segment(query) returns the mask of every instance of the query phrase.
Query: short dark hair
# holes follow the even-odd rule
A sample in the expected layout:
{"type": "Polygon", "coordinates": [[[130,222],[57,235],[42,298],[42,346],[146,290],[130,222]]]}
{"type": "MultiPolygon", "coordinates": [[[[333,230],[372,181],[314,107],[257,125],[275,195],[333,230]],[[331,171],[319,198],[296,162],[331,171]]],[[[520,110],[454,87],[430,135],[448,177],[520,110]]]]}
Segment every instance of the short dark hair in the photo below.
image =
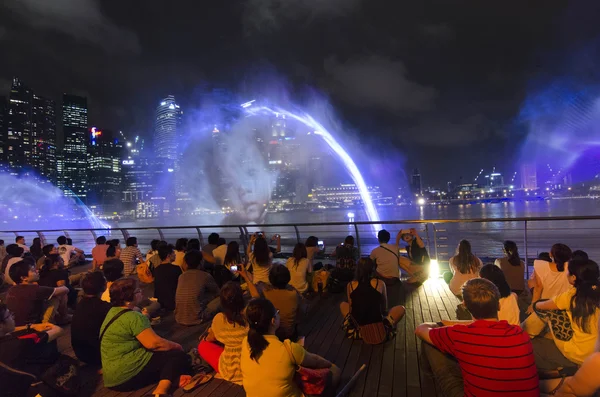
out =
{"type": "Polygon", "coordinates": [[[180,238],[176,240],[175,249],[178,251],[185,251],[187,247],[188,241],[188,239],[186,238],[180,238]]]}
{"type": "Polygon", "coordinates": [[[26,238],[23,236],[16,236],[15,240],[16,244],[19,240],[26,238]]]}
{"type": "Polygon", "coordinates": [[[19,257],[23,255],[24,251],[24,249],[16,244],[9,244],[6,248],[7,254],[12,256],[15,257],[19,257]]]}
{"type": "Polygon", "coordinates": [[[158,247],[158,254],[161,261],[167,259],[167,257],[173,253],[173,246],[171,245],[163,245],[158,247]]]}
{"type": "Polygon", "coordinates": [[[226,239],[221,237],[220,237],[217,244],[219,246],[227,244],[226,239]]]}
{"type": "Polygon", "coordinates": [[[349,245],[354,245],[354,241],[355,241],[353,236],[349,235],[345,238],[344,243],[344,244],[349,245]]]}
{"type": "Polygon", "coordinates": [[[464,303],[466,307],[475,319],[497,318],[500,298],[500,293],[497,287],[489,280],[481,278],[476,278],[467,281],[462,288],[462,292],[464,303]]]}
{"type": "Polygon", "coordinates": [[[96,239],[96,244],[101,245],[107,244],[106,243],[107,240],[105,236],[101,236],[96,239]]]}
{"type": "Polygon", "coordinates": [[[119,245],[120,245],[120,240],[118,239],[112,239],[107,241],[107,244],[111,246],[115,246],[115,247],[119,245]]]}
{"type": "Polygon", "coordinates": [[[67,240],[66,236],[59,236],[57,239],[57,243],[60,245],[65,245],[67,244],[67,240]]]}
{"type": "Polygon", "coordinates": [[[391,237],[390,233],[387,230],[383,229],[378,232],[378,241],[381,243],[388,243],[391,237]]]}
{"type": "Polygon", "coordinates": [[[576,250],[574,251],[573,251],[571,260],[589,260],[589,256],[588,256],[587,252],[586,252],[582,250],[576,250]]]}
{"type": "Polygon", "coordinates": [[[73,242],[72,238],[68,238],[67,236],[67,244],[72,245],[73,243],[73,242]]]}
{"type": "Polygon", "coordinates": [[[4,245],[5,243],[3,239],[0,239],[0,245],[4,245]]]}
{"type": "Polygon", "coordinates": [[[114,257],[116,254],[116,247],[112,245],[109,245],[106,251],[106,256],[109,257],[114,257]]]}
{"type": "Polygon", "coordinates": [[[551,262],[552,260],[549,252],[541,252],[538,254],[538,258],[539,260],[543,260],[547,262],[551,262]]]}
{"type": "Polygon", "coordinates": [[[308,247],[314,247],[318,246],[318,238],[315,236],[309,236],[306,240],[305,244],[307,248],[308,247]]]}
{"type": "Polygon", "coordinates": [[[286,266],[280,265],[273,265],[269,273],[269,281],[274,288],[279,289],[283,289],[287,286],[291,279],[291,275],[289,270],[286,266]]]}
{"type": "Polygon", "coordinates": [[[187,248],[188,251],[195,250],[200,251],[201,249],[200,239],[193,238],[188,241],[187,248]]]}
{"type": "Polygon", "coordinates": [[[152,251],[156,251],[158,249],[159,243],[162,241],[155,239],[153,239],[150,244],[151,248],[152,251]]]}
{"type": "Polygon", "coordinates": [[[43,254],[46,256],[50,255],[50,252],[54,249],[54,245],[52,244],[46,244],[42,249],[43,254]]]}
{"type": "Polygon", "coordinates": [[[132,278],[125,278],[115,281],[111,286],[109,292],[111,303],[114,306],[124,306],[128,302],[133,302],[134,300],[135,292],[138,286],[138,284],[136,280],[132,278]]]}
{"type": "Polygon", "coordinates": [[[22,278],[28,278],[29,272],[33,266],[32,264],[24,260],[17,262],[12,265],[9,270],[9,276],[17,285],[22,283],[22,278]]]}
{"type": "Polygon", "coordinates": [[[211,233],[208,237],[208,243],[213,245],[217,245],[218,243],[219,237],[220,237],[218,233],[211,233]]]}
{"type": "Polygon", "coordinates": [[[187,265],[189,269],[196,269],[200,266],[202,262],[203,256],[201,252],[196,250],[192,250],[187,252],[184,257],[184,260],[187,265]]]}
{"type": "Polygon", "coordinates": [[[124,266],[123,262],[119,259],[110,259],[105,261],[103,265],[103,269],[104,275],[109,282],[113,282],[117,280],[123,276],[124,266]]]}
{"type": "Polygon", "coordinates": [[[558,271],[560,272],[564,271],[565,265],[571,258],[572,252],[570,248],[566,244],[557,243],[552,246],[550,254],[553,260],[556,265],[558,271]]]}
{"type": "Polygon", "coordinates": [[[103,273],[99,271],[95,271],[93,272],[87,273],[81,282],[81,286],[83,290],[86,295],[91,295],[96,296],[103,293],[106,289],[107,285],[107,281],[103,273]]]}
{"type": "Polygon", "coordinates": [[[128,237],[126,241],[126,246],[135,246],[137,243],[137,238],[135,237],[128,237]]]}

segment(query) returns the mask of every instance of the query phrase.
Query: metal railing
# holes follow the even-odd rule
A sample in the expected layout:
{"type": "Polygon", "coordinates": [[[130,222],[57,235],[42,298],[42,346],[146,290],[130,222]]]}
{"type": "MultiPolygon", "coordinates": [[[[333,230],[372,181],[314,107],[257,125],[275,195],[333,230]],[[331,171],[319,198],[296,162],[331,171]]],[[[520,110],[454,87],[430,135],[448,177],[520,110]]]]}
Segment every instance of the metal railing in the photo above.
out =
{"type": "Polygon", "coordinates": [[[39,237],[43,243],[54,243],[60,234],[72,238],[74,245],[89,252],[94,245],[97,236],[102,235],[126,239],[130,236],[137,237],[141,250],[146,249],[153,238],[173,242],[178,238],[198,238],[203,246],[207,242],[208,233],[217,232],[228,241],[237,240],[245,250],[252,232],[262,231],[268,236],[276,233],[281,236],[282,252],[291,253],[296,242],[304,242],[308,236],[314,235],[324,242],[325,247],[336,246],[341,243],[346,235],[353,235],[357,246],[361,255],[366,255],[379,244],[373,227],[389,228],[393,241],[398,230],[403,228],[416,227],[425,242],[431,256],[444,264],[453,254],[455,247],[462,238],[470,240],[475,254],[485,258],[502,257],[502,241],[513,240],[519,245],[523,259],[528,263],[529,259],[535,258],[540,251],[549,251],[554,242],[562,242],[573,248],[587,251],[591,258],[600,258],[600,216],[561,216],[547,217],[405,220],[394,220],[374,222],[348,222],[292,223],[253,225],[204,225],[182,226],[130,227],[117,227],[110,229],[77,229],[21,230],[0,231],[0,237],[11,243],[9,236],[24,235],[30,244],[32,237],[39,237]]]}

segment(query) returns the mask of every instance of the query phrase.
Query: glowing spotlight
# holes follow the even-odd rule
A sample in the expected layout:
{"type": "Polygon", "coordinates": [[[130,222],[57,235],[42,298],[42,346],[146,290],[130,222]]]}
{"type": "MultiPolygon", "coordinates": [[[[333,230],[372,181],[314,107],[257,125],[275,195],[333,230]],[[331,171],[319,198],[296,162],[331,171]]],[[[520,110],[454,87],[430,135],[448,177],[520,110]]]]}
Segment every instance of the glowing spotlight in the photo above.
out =
{"type": "Polygon", "coordinates": [[[353,212],[348,212],[347,216],[350,221],[353,221],[355,217],[355,213],[353,212]]]}
{"type": "Polygon", "coordinates": [[[429,271],[429,279],[438,279],[440,275],[439,268],[438,260],[436,259],[432,259],[430,260],[429,271]]]}
{"type": "Polygon", "coordinates": [[[420,198],[417,200],[417,204],[420,206],[422,206],[426,204],[426,200],[424,198],[420,198]]]}

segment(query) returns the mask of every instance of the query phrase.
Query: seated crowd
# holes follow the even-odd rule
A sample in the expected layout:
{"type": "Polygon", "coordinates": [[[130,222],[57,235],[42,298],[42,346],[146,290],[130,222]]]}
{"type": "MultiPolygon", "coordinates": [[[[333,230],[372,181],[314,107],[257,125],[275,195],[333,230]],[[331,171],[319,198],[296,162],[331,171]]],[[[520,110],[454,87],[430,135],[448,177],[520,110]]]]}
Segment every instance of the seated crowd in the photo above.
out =
{"type": "MultiPolygon", "coordinates": [[[[190,391],[208,377],[195,375],[181,344],[160,337],[151,326],[171,312],[176,322],[184,326],[207,324],[209,329],[201,335],[197,349],[200,358],[223,379],[243,386],[248,396],[303,396],[302,390],[293,379],[298,365],[313,370],[321,385],[318,395],[335,392],[342,371],[329,361],[304,349],[299,327],[306,315],[307,298],[342,285],[347,301],[340,304],[345,336],[369,344],[383,343],[395,337],[397,325],[405,314],[405,307],[388,305],[388,291],[405,276],[408,284],[419,284],[428,277],[429,254],[415,229],[398,231],[395,244],[389,244],[392,235],[384,229],[378,233],[379,245],[366,257],[361,258],[351,235],[333,250],[334,266],[316,262],[325,249],[315,236],[295,245],[292,255],[284,264],[274,263],[273,256],[282,249],[279,234],[269,239],[261,233],[252,234],[243,260],[238,242],[228,242],[213,232],[204,248],[197,239],[178,239],[175,246],[154,239],[146,256],[140,251],[136,237],[129,237],[123,250],[119,241],[98,237],[92,253],[92,270],[75,277],[68,269],[81,261],[84,254],[63,236],[58,238],[59,248],[36,241],[29,248],[22,237],[7,247],[2,263],[3,282],[10,286],[0,307],[0,361],[11,368],[39,375],[57,356],[56,340],[64,324],[71,323],[71,345],[80,362],[102,368],[104,386],[116,391],[132,391],[157,383],[152,395],[170,395],[178,386],[190,391]],[[145,300],[143,292],[150,285],[154,296],[145,300]],[[143,279],[139,269],[146,269],[149,275],[143,279]]],[[[506,241],[503,246],[505,256],[488,265],[473,254],[470,242],[462,239],[444,277],[450,289],[462,302],[457,308],[458,319],[418,325],[416,335],[423,343],[421,364],[433,376],[438,390],[446,396],[537,395],[586,396],[600,388],[600,383],[593,374],[599,365],[600,269],[583,251],[572,252],[565,244],[555,244],[546,258],[536,260],[531,278],[525,283],[525,265],[514,242],[506,241]],[[518,304],[532,292],[532,305],[521,311],[518,304]]]]}

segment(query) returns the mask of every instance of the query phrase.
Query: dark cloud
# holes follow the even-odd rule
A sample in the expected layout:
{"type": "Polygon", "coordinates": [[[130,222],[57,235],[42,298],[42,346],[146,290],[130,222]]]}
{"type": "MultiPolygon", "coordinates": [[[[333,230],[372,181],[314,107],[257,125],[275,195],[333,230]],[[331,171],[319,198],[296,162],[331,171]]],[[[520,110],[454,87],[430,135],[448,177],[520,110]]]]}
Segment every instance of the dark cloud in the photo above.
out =
{"type": "Polygon", "coordinates": [[[325,61],[325,70],[329,75],[333,92],[338,96],[355,106],[364,107],[375,107],[393,112],[406,111],[424,111],[432,108],[437,94],[435,88],[425,86],[410,80],[405,65],[401,62],[391,60],[382,56],[373,56],[349,60],[341,63],[335,58],[330,58],[325,61]]]}
{"type": "Polygon", "coordinates": [[[119,27],[109,20],[102,12],[96,0],[7,0],[4,5],[13,11],[14,15],[18,16],[22,21],[37,29],[45,29],[60,32],[78,40],[98,45],[110,52],[117,50],[140,52],[140,46],[136,35],[132,32],[119,27]]]}

